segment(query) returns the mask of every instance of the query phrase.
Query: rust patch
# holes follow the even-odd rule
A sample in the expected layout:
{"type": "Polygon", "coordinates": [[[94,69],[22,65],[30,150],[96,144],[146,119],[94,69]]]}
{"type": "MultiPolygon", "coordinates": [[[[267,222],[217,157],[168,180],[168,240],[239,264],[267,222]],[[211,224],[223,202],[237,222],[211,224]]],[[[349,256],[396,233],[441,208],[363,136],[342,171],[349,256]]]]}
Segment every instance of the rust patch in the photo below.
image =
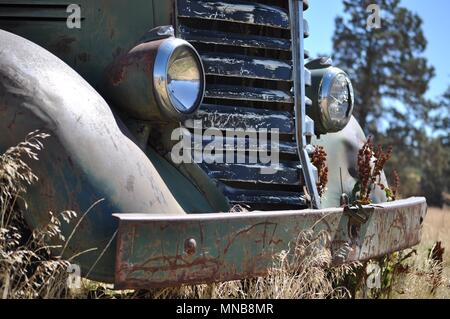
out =
{"type": "Polygon", "coordinates": [[[127,79],[127,72],[132,72],[131,69],[134,65],[136,67],[136,71],[139,70],[143,70],[143,72],[152,72],[154,62],[158,48],[165,39],[161,40],[143,43],[138,45],[125,54],[120,54],[120,51],[118,51],[114,54],[117,56],[114,63],[109,67],[108,75],[111,82],[113,86],[117,86],[127,79]]]}

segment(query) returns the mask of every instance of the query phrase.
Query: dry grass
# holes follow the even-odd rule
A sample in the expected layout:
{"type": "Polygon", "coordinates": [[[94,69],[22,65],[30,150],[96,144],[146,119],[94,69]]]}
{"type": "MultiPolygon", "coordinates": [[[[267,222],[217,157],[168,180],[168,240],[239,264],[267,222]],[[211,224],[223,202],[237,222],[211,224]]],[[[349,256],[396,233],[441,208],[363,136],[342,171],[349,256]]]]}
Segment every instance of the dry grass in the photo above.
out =
{"type": "Polygon", "coordinates": [[[450,251],[450,208],[446,207],[448,208],[443,209],[435,208],[429,208],[427,216],[424,223],[424,230],[422,239],[421,248],[428,248],[432,246],[436,241],[441,241],[447,249],[447,254],[443,255],[447,258],[443,261],[450,267],[450,255],[448,254],[450,251]]]}
{"type": "Polygon", "coordinates": [[[408,271],[399,275],[394,286],[392,298],[450,298],[450,258],[449,254],[450,250],[450,209],[429,208],[427,216],[424,223],[424,229],[421,244],[415,248],[417,252],[405,265],[408,267],[408,271]],[[429,258],[430,250],[436,242],[441,242],[445,249],[442,264],[429,258]]]}
{"type": "MultiPolygon", "coordinates": [[[[325,232],[316,235],[311,231],[303,231],[289,251],[284,251],[277,255],[267,277],[206,285],[187,286],[151,291],[114,291],[112,286],[84,280],[82,288],[78,290],[68,290],[67,283],[69,261],[51,255],[51,247],[46,244],[55,238],[63,248],[71,236],[67,240],[61,235],[60,228],[62,222],[69,222],[75,217],[75,213],[70,211],[57,214],[49,212],[49,223],[30,232],[25,223],[21,207],[26,210],[26,204],[23,198],[27,187],[38,180],[24,160],[27,159],[38,160],[38,153],[43,147],[42,141],[49,136],[38,132],[33,132],[21,143],[0,156],[0,298],[191,298],[202,299],[207,298],[230,299],[281,299],[351,298],[350,286],[342,287],[338,283],[349,282],[347,278],[355,278],[356,273],[362,274],[360,264],[333,268],[331,262],[335,256],[331,256],[329,235],[325,232]]],[[[450,258],[447,250],[443,256],[442,264],[429,259],[430,249],[438,241],[442,242],[444,248],[450,249],[450,209],[442,210],[431,208],[425,221],[422,243],[416,248],[417,254],[413,254],[405,261],[399,262],[408,252],[395,253],[385,258],[384,271],[392,276],[386,294],[377,296],[395,298],[450,298],[450,258]]],[[[364,291],[359,291],[356,296],[371,296],[364,291]]],[[[234,212],[246,211],[245,207],[235,207],[234,212]]]]}
{"type": "Polygon", "coordinates": [[[25,141],[7,150],[0,158],[0,298],[6,299],[29,298],[56,298],[65,297],[68,291],[66,285],[68,262],[51,256],[51,249],[55,248],[46,244],[53,239],[64,241],[60,228],[62,220],[68,222],[75,216],[75,212],[64,212],[60,214],[49,213],[49,223],[30,232],[26,226],[21,208],[26,210],[27,206],[23,198],[28,186],[36,182],[38,178],[26,163],[24,159],[38,160],[38,153],[43,147],[42,141],[49,135],[37,132],[33,132],[26,137],[25,141]]]}
{"type": "MultiPolygon", "coordinates": [[[[330,242],[328,234],[324,232],[316,235],[311,231],[304,231],[289,251],[284,251],[277,256],[267,277],[208,285],[185,286],[148,292],[114,291],[111,286],[93,282],[88,280],[83,280],[81,289],[71,290],[67,288],[68,268],[70,262],[52,254],[53,248],[64,248],[72,235],[67,240],[62,236],[60,228],[62,222],[69,222],[77,215],[71,211],[56,214],[49,212],[49,223],[30,232],[23,217],[28,207],[23,197],[28,187],[37,181],[38,177],[32,171],[25,160],[38,160],[38,152],[43,149],[42,141],[49,135],[37,132],[29,133],[24,142],[7,150],[0,158],[0,297],[5,298],[139,298],[145,297],[158,298],[239,298],[243,299],[282,298],[342,298],[350,296],[345,288],[336,288],[335,283],[350,271],[351,267],[331,268],[332,257],[329,248],[330,242]],[[50,246],[46,243],[56,241],[60,246],[50,246]]],[[[235,212],[245,211],[244,207],[236,207],[235,212]]]]}

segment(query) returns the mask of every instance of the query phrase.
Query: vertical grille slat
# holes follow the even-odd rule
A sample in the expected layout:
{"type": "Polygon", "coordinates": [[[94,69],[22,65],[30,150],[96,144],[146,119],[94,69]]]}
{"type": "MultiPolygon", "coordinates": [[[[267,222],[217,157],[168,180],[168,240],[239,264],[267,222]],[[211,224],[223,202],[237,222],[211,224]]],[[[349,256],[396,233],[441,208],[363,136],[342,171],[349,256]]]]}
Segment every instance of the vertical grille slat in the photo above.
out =
{"type": "MultiPolygon", "coordinates": [[[[260,164],[247,163],[242,164],[230,163],[199,164],[209,177],[216,180],[220,188],[231,203],[248,205],[252,209],[293,209],[306,208],[307,202],[303,189],[304,181],[295,141],[292,52],[291,54],[291,31],[289,5],[289,0],[276,1],[268,0],[249,1],[231,0],[220,1],[177,0],[177,35],[193,44],[201,56],[207,77],[205,100],[196,118],[202,121],[203,130],[212,127],[219,129],[224,137],[229,130],[238,129],[278,129],[282,137],[277,146],[280,154],[278,170],[273,174],[261,175],[260,164]]],[[[247,137],[244,141],[237,138],[231,147],[237,153],[244,144],[247,151],[254,145],[247,137]]],[[[193,143],[193,149],[198,153],[210,140],[201,140],[200,145],[193,143]]],[[[189,130],[194,131],[194,120],[189,120],[183,125],[189,130]]],[[[307,22],[304,21],[304,36],[309,36],[307,22]]],[[[230,149],[229,140],[224,138],[225,142],[224,149],[230,149]]],[[[309,73],[305,70],[305,82],[310,83],[309,73]]],[[[303,6],[307,8],[308,4],[304,1],[303,6]]]]}

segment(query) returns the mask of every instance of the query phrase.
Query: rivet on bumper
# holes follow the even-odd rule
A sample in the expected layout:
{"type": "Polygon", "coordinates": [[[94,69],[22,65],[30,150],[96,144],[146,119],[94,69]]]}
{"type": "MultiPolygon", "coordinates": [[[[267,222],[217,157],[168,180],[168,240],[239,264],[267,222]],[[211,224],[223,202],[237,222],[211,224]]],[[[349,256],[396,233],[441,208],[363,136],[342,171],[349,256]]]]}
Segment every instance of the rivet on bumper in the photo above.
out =
{"type": "Polygon", "coordinates": [[[197,247],[197,243],[195,239],[193,238],[189,238],[185,240],[184,246],[184,250],[187,255],[191,256],[195,254],[196,252],[197,247]]]}

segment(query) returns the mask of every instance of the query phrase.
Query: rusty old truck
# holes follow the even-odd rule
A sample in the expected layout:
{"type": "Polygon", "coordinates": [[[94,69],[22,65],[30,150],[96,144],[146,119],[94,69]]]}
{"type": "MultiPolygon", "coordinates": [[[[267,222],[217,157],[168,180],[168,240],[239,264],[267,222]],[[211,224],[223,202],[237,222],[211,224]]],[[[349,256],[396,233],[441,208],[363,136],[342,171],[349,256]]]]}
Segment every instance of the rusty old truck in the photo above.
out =
{"type": "MultiPolygon", "coordinates": [[[[369,260],[416,245],[420,240],[422,225],[427,209],[424,197],[389,201],[382,189],[374,188],[370,205],[348,206],[341,200],[351,194],[357,179],[357,154],[367,137],[351,113],[355,106],[352,84],[346,72],[333,65],[332,59],[310,57],[304,46],[304,38],[310,35],[306,18],[310,2],[305,0],[137,0],[131,1],[111,0],[0,0],[0,153],[18,143],[30,132],[39,130],[50,134],[39,160],[29,163],[40,180],[28,190],[26,218],[29,228],[37,227],[48,221],[48,212],[71,210],[78,212],[77,228],[63,254],[73,256],[83,275],[96,280],[114,283],[116,288],[147,288],[234,280],[265,275],[272,266],[274,255],[289,248],[303,230],[328,231],[330,239],[335,264],[369,260]],[[328,183],[324,193],[318,191],[318,168],[312,163],[311,156],[319,145],[327,152],[328,183]]],[[[68,237],[75,226],[62,224],[62,232],[68,237]]]]}

